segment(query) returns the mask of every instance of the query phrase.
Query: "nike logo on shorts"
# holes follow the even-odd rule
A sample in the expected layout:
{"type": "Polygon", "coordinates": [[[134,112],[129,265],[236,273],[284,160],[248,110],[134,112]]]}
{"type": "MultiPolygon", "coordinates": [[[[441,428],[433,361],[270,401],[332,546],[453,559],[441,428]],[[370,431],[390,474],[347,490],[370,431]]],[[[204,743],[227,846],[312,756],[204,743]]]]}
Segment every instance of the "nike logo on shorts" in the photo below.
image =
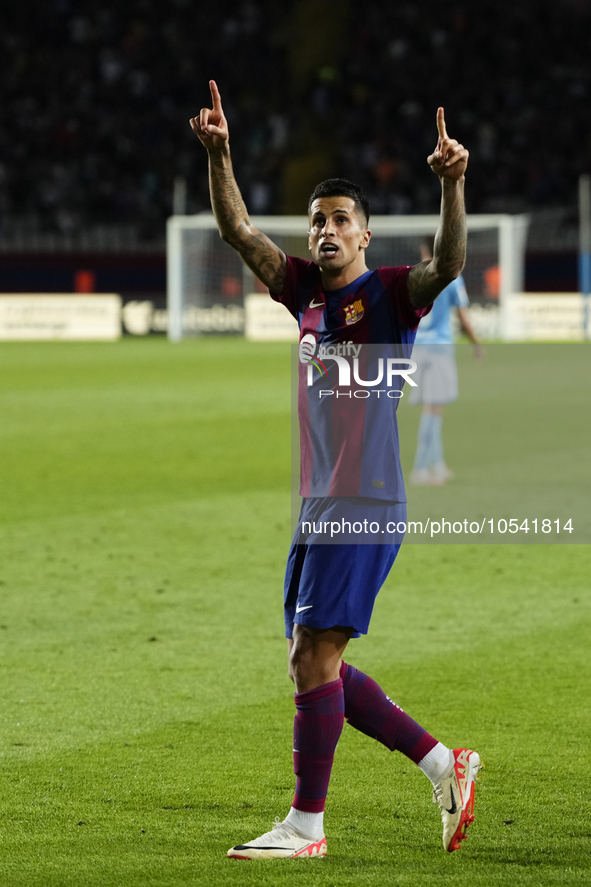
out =
{"type": "Polygon", "coordinates": [[[302,607],[296,605],[296,613],[299,613],[305,610],[312,608],[313,605],[310,605],[302,607]]]}

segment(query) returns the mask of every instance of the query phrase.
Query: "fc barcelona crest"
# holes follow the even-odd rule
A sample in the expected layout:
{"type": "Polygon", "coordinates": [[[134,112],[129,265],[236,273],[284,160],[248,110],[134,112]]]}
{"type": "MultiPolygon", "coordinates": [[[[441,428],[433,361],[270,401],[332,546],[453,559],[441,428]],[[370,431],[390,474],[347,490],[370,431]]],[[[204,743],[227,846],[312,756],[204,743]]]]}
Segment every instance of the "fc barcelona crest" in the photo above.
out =
{"type": "Polygon", "coordinates": [[[360,320],[363,316],[364,312],[363,304],[361,298],[353,303],[345,307],[344,311],[345,315],[346,324],[349,325],[353,324],[360,320]]]}

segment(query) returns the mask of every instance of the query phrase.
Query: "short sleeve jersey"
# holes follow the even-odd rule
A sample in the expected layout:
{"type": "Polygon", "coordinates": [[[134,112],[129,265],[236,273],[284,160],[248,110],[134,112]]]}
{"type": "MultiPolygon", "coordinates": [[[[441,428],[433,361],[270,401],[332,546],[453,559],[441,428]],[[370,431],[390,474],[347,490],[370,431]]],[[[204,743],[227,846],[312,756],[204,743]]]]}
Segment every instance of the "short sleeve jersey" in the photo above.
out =
{"type": "MultiPolygon", "coordinates": [[[[299,362],[298,414],[300,429],[300,493],[304,498],[331,496],[361,496],[401,502],[406,501],[399,456],[399,444],[395,401],[350,399],[346,397],[319,397],[318,386],[307,387],[307,367],[299,362]]],[[[414,309],[410,303],[407,282],[411,266],[385,267],[365,273],[342,289],[324,291],[317,263],[287,256],[287,274],[282,292],[270,294],[274,300],[283,304],[297,320],[300,328],[300,339],[340,354],[347,354],[346,345],[401,345],[409,357],[420,320],[431,308],[414,309]]],[[[323,379],[321,387],[332,384],[323,379]]]]}
{"type": "Polygon", "coordinates": [[[469,301],[463,277],[459,276],[441,292],[435,301],[431,313],[420,322],[416,335],[416,345],[440,345],[453,344],[454,340],[451,322],[451,312],[453,308],[463,308],[469,306],[469,301]]]}

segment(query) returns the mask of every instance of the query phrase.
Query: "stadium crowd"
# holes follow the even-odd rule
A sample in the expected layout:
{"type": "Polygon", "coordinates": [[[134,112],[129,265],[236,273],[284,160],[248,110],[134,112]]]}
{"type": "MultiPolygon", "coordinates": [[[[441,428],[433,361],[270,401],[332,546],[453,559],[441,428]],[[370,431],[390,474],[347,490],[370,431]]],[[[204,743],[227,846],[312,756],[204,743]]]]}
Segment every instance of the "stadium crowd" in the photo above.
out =
{"type": "Polygon", "coordinates": [[[436,209],[439,189],[424,160],[433,147],[437,105],[444,104],[450,132],[471,149],[469,211],[519,210],[574,202],[577,175],[591,166],[591,130],[588,108],[591,91],[591,6],[586,0],[536,0],[524,5],[507,0],[399,2],[342,0],[332,11],[346,20],[343,40],[296,86],[293,58],[307,50],[305,39],[294,54],[292,17],[306,0],[220,0],[214,5],[176,0],[163,5],[152,0],[105,0],[98,5],[86,0],[48,0],[41,15],[30,0],[3,9],[0,150],[0,205],[3,219],[29,217],[50,229],[65,232],[96,223],[136,223],[147,239],[163,235],[164,219],[170,214],[173,179],[179,175],[188,179],[189,213],[209,208],[204,160],[186,121],[209,101],[207,82],[213,76],[220,86],[230,124],[235,169],[253,213],[285,212],[284,177],[288,160],[310,148],[301,133],[314,132],[331,147],[334,171],[360,181],[369,191],[374,213],[428,213],[436,209]]]}

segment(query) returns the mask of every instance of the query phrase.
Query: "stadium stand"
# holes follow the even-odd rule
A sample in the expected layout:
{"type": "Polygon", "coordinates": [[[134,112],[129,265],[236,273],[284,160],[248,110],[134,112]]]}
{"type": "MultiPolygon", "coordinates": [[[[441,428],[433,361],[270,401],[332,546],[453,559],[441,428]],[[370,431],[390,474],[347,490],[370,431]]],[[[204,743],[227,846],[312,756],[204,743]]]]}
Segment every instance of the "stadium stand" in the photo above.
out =
{"type": "Polygon", "coordinates": [[[26,0],[4,10],[1,40],[3,53],[0,200],[4,227],[75,232],[82,226],[119,225],[124,236],[134,237],[129,225],[138,229],[140,240],[164,239],[164,221],[170,213],[173,176],[188,175],[197,185],[190,195],[189,210],[196,211],[208,205],[200,153],[186,121],[207,94],[207,77],[217,77],[228,95],[227,106],[236,135],[234,150],[243,175],[252,182],[248,198],[257,210],[279,205],[276,190],[278,159],[287,143],[282,102],[286,104],[283,21],[289,14],[290,3],[266,2],[198,4],[176,0],[165,6],[145,0],[123,4],[110,0],[99,4],[54,0],[45,6],[41,17],[26,0]]]}
{"type": "Polygon", "coordinates": [[[335,171],[364,179],[376,213],[432,212],[437,202],[437,183],[430,179],[423,159],[431,148],[434,110],[442,102],[455,134],[471,147],[470,212],[513,211],[574,203],[577,175],[591,164],[591,135],[587,114],[591,76],[588,61],[591,8],[581,0],[536,0],[528,4],[491,0],[475,4],[460,0],[447,7],[430,0],[396,3],[374,0],[360,8],[343,0],[329,13],[339,24],[336,41],[313,39],[322,5],[304,0],[199,3],[177,0],[163,6],[151,0],[80,2],[56,0],[45,5],[42,17],[28,0],[5,8],[1,40],[3,49],[0,205],[6,228],[11,222],[68,233],[89,225],[112,224],[136,227],[140,240],[162,238],[175,174],[189,179],[188,209],[192,212],[208,208],[203,162],[185,120],[207,100],[207,78],[218,79],[231,120],[235,161],[250,206],[255,213],[294,211],[290,180],[295,166],[314,179],[314,140],[332,141],[335,171]]]}

